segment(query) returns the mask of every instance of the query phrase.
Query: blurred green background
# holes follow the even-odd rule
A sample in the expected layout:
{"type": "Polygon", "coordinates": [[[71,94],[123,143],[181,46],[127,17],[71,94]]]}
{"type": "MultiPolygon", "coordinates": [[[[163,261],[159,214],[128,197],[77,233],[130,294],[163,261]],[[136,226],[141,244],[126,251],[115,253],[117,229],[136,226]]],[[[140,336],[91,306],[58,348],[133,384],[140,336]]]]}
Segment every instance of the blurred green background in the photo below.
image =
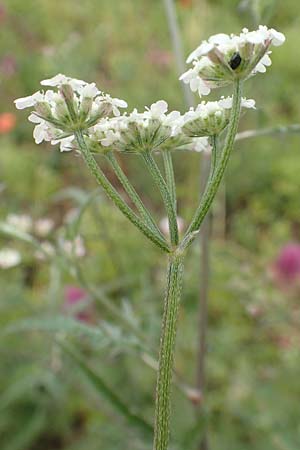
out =
{"type": "MultiPolygon", "coordinates": [[[[121,399],[152,422],[156,373],[144,363],[144,345],[129,330],[128,324],[142,329],[150,345],[158,348],[166,260],[109,204],[97,188],[79,158],[49,145],[35,146],[26,113],[14,111],[13,100],[39,90],[39,81],[60,72],[97,84],[99,88],[127,101],[130,108],[141,108],[162,98],[168,101],[171,109],[186,110],[162,0],[60,0],[0,0],[0,193],[1,199],[0,220],[23,230],[19,233],[0,232],[0,250],[8,247],[21,253],[21,262],[14,267],[0,269],[0,321],[1,325],[0,364],[0,450],[136,450],[151,449],[151,438],[130,424],[126,415],[120,413],[103,388],[95,389],[57,342],[62,338],[92,367],[121,399]],[[103,306],[103,297],[113,306],[121,318],[103,306]],[[44,257],[39,246],[49,251],[44,257]]],[[[174,385],[174,412],[172,423],[173,449],[198,449],[203,429],[207,427],[211,450],[298,450],[300,441],[299,386],[300,310],[300,234],[300,171],[299,136],[295,133],[241,140],[236,146],[226,177],[226,185],[213,208],[207,368],[207,387],[202,407],[195,407],[191,393],[187,395],[174,385]]],[[[299,49],[300,5],[298,0],[176,0],[176,6],[186,55],[203,39],[218,32],[239,32],[242,27],[255,28],[261,22],[284,32],[288,40],[284,46],[274,50],[273,63],[266,74],[253,77],[246,85],[246,97],[257,99],[257,110],[242,117],[240,130],[298,123],[300,110],[300,66],[299,49]]],[[[175,366],[187,385],[195,386],[198,339],[199,268],[200,250],[196,244],[187,259],[175,366]]],[[[187,223],[199,198],[200,154],[178,153],[174,155],[179,199],[179,212],[187,223]]],[[[159,221],[164,216],[160,201],[138,157],[122,157],[122,165],[159,221]]]]}

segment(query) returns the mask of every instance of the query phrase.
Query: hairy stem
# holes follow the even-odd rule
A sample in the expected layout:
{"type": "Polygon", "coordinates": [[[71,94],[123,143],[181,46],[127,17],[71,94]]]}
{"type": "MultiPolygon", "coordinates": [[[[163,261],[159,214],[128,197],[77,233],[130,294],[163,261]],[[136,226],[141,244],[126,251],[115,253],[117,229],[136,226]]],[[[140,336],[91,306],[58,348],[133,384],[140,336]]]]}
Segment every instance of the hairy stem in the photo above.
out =
{"type": "Polygon", "coordinates": [[[158,233],[163,240],[164,238],[154,220],[150,213],[145,206],[142,201],[138,194],[134,188],[121,168],[116,158],[112,152],[111,152],[106,155],[114,170],[119,180],[124,188],[126,192],[144,220],[148,227],[152,229],[154,233],[158,233]]]}
{"type": "Polygon", "coordinates": [[[188,229],[186,234],[198,230],[204,219],[214,199],[228,163],[235,139],[239,122],[241,103],[241,80],[236,80],[233,97],[233,102],[228,130],[224,146],[218,161],[212,177],[208,181],[206,188],[196,212],[188,229]]]}
{"type": "Polygon", "coordinates": [[[172,156],[170,151],[164,151],[163,153],[162,151],[164,164],[166,179],[167,184],[170,194],[171,198],[175,212],[176,213],[177,208],[176,191],[176,187],[174,173],[173,165],[172,156]]]}
{"type": "Polygon", "coordinates": [[[166,210],[168,216],[170,235],[172,245],[175,246],[178,244],[179,237],[178,236],[178,230],[176,213],[174,207],[171,196],[166,183],[153,157],[150,152],[145,152],[142,154],[147,167],[149,170],[161,194],[166,210]]]}
{"type": "Polygon", "coordinates": [[[167,242],[154,232],[133,212],[114,188],[104,174],[98,165],[95,159],[89,150],[84,138],[82,131],[76,131],[75,135],[80,151],[86,164],[90,171],[104,190],[108,196],[120,210],[142,233],[162,250],[169,254],[170,250],[167,242]]]}
{"type": "Polygon", "coordinates": [[[171,399],[171,391],[172,371],[176,336],[177,322],[182,283],[183,269],[183,256],[173,255],[170,257],[167,276],[167,287],[164,308],[159,355],[159,365],[157,377],[155,413],[154,439],[153,450],[167,450],[169,438],[171,399]]]}
{"type": "Polygon", "coordinates": [[[211,147],[212,145],[211,156],[210,172],[210,177],[211,179],[213,175],[217,166],[218,160],[218,137],[215,135],[211,137],[211,147]]]}

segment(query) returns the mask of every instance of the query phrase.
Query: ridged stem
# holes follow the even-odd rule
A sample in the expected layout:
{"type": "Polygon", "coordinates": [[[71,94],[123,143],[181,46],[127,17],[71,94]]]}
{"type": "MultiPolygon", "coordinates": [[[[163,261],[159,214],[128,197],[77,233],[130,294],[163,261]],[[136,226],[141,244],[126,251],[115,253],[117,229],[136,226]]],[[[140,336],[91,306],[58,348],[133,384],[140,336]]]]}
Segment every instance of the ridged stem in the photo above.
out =
{"type": "Polygon", "coordinates": [[[170,250],[167,242],[155,233],[133,212],[112,185],[101,170],[92,154],[89,150],[84,138],[82,131],[76,131],[75,136],[82,156],[91,173],[102,187],[108,196],[120,210],[142,233],[162,250],[169,254],[170,250]]]}
{"type": "Polygon", "coordinates": [[[167,150],[162,152],[164,164],[165,171],[166,181],[170,194],[173,205],[176,214],[177,209],[176,190],[175,178],[174,173],[173,165],[172,156],[171,152],[167,150]]]}
{"type": "Polygon", "coordinates": [[[154,436],[153,450],[167,450],[169,441],[170,418],[171,402],[171,393],[172,371],[174,355],[178,314],[181,292],[183,272],[183,256],[173,255],[170,257],[167,275],[167,285],[162,325],[159,355],[159,366],[157,375],[156,396],[155,413],[154,436]]]}
{"type": "Polygon", "coordinates": [[[175,247],[178,243],[179,238],[178,233],[177,219],[176,214],[172,200],[171,196],[166,183],[151,153],[149,152],[143,152],[142,155],[147,167],[151,174],[153,179],[157,186],[161,194],[166,210],[168,218],[171,242],[171,244],[175,247]]]}
{"type": "Polygon", "coordinates": [[[130,198],[133,204],[135,205],[141,216],[144,220],[148,227],[152,229],[154,233],[157,233],[163,240],[164,238],[154,220],[150,213],[145,206],[142,201],[140,197],[127,177],[120,166],[115,156],[111,151],[106,156],[110,163],[123,187],[130,198]]]}
{"type": "Polygon", "coordinates": [[[206,188],[196,212],[192,221],[186,233],[187,234],[198,230],[206,215],[213,201],[227,166],[234,142],[238,127],[240,114],[242,83],[238,79],[235,83],[233,97],[233,101],[228,130],[224,146],[218,161],[212,177],[208,181],[206,188]]]}

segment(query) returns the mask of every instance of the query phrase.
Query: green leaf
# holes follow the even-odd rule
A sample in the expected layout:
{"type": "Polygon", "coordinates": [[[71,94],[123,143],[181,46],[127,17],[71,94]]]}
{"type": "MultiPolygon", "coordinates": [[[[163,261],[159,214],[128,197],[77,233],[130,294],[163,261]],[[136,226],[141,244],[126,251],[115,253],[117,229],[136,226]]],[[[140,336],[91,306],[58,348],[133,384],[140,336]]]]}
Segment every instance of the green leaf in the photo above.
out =
{"type": "Polygon", "coordinates": [[[10,225],[4,222],[0,222],[0,233],[4,234],[10,237],[15,238],[20,240],[31,244],[32,245],[40,247],[39,243],[29,234],[19,230],[17,228],[10,225]]]}
{"type": "Polygon", "coordinates": [[[152,438],[153,431],[152,426],[147,422],[127,405],[102,378],[102,377],[89,367],[81,357],[67,346],[61,342],[58,343],[62,348],[79,368],[86,378],[95,389],[110,402],[112,406],[114,406],[117,411],[127,419],[130,424],[138,429],[142,432],[152,438]]]}
{"type": "Polygon", "coordinates": [[[132,350],[140,347],[139,341],[133,335],[124,335],[122,331],[118,326],[109,324],[103,321],[97,326],[89,325],[82,322],[71,317],[63,316],[54,316],[52,317],[42,317],[35,319],[30,318],[21,320],[13,323],[3,329],[2,334],[7,334],[21,332],[29,332],[36,331],[52,333],[63,333],[77,338],[84,336],[88,338],[97,345],[98,350],[101,348],[107,348],[116,353],[132,350]]]}

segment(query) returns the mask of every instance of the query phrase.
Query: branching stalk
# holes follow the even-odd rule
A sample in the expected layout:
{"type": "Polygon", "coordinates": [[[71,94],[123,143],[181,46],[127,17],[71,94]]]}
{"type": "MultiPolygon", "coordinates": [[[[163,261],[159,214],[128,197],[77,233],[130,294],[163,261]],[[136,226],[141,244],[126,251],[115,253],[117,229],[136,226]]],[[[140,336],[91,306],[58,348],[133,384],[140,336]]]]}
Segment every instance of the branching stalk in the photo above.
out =
{"type": "Polygon", "coordinates": [[[174,173],[173,165],[172,156],[171,152],[167,150],[162,152],[163,156],[164,165],[166,178],[166,182],[168,187],[175,212],[176,214],[177,209],[176,188],[174,173]]]}
{"type": "Polygon", "coordinates": [[[242,84],[240,80],[236,80],[233,96],[233,102],[228,130],[224,146],[212,178],[208,182],[204,193],[193,219],[187,231],[187,234],[192,232],[198,230],[206,215],[213,201],[227,166],[234,142],[237,131],[239,121],[241,104],[241,96],[242,84]]]}
{"type": "Polygon", "coordinates": [[[140,197],[134,188],[121,168],[116,158],[112,152],[110,152],[106,155],[118,178],[126,192],[144,220],[148,227],[152,229],[154,233],[157,233],[163,240],[164,238],[154,220],[152,216],[143,203],[140,197]]]}
{"type": "Polygon", "coordinates": [[[146,225],[144,223],[129,207],[111,184],[98,165],[95,159],[89,150],[84,138],[82,131],[76,131],[75,135],[80,151],[86,164],[93,175],[109,197],[120,210],[142,233],[162,250],[169,254],[170,250],[167,242],[146,225]]]}
{"type": "Polygon", "coordinates": [[[166,210],[168,217],[171,242],[173,246],[177,246],[179,240],[178,231],[177,219],[175,210],[171,196],[166,183],[153,157],[150,152],[143,152],[142,155],[147,167],[151,174],[161,194],[166,210]]]}

